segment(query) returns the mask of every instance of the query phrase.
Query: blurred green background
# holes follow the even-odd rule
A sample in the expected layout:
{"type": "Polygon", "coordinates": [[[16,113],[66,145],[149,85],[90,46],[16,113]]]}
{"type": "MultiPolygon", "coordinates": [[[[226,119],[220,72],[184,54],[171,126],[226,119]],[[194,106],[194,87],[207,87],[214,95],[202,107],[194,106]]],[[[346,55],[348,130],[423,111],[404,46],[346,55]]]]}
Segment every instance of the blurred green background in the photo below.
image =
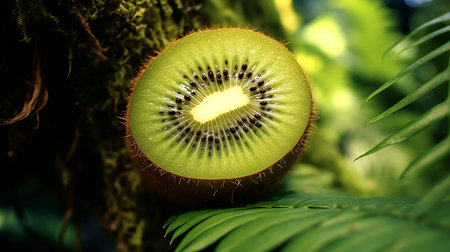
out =
{"type": "MultiPolygon", "coordinates": [[[[309,147],[280,190],[317,194],[348,194],[362,197],[381,196],[421,197],[442,177],[449,172],[450,160],[448,156],[425,174],[410,177],[400,182],[397,178],[414,158],[428,150],[447,135],[448,121],[442,121],[428,128],[402,144],[391,146],[367,157],[354,161],[359,156],[405,124],[446,98],[448,86],[443,85],[400,111],[371,125],[365,126],[368,121],[388,108],[448,65],[448,54],[426,64],[362,106],[366,97],[378,87],[419,57],[441,43],[449,40],[448,34],[436,38],[417,48],[413,48],[398,54],[395,50],[387,52],[390,46],[421,24],[449,11],[450,5],[446,0],[271,0],[250,1],[228,0],[207,0],[203,1],[188,1],[199,21],[185,25],[185,32],[197,27],[242,27],[255,29],[283,41],[296,57],[311,81],[315,104],[320,115],[309,141],[309,147]]],[[[91,203],[104,200],[99,192],[85,192],[91,196],[78,210],[79,234],[74,233],[74,222],[69,222],[62,240],[60,236],[67,204],[66,193],[63,189],[59,167],[61,160],[51,161],[57,154],[50,152],[45,156],[35,156],[32,148],[44,148],[39,142],[20,150],[29,153],[32,169],[24,162],[23,171],[10,170],[12,161],[11,139],[21,141],[21,135],[11,135],[13,131],[1,130],[2,181],[0,200],[0,251],[48,251],[58,248],[70,251],[79,249],[78,239],[84,251],[113,251],[117,249],[116,238],[102,227],[102,219],[91,203]]],[[[10,40],[16,39],[20,33],[15,23],[20,23],[17,9],[23,1],[16,1],[2,10],[10,40]]],[[[37,129],[28,134],[38,139],[43,130],[37,129]]],[[[86,188],[92,183],[100,183],[93,174],[86,188]]],[[[128,86],[124,85],[119,88],[124,93],[128,86]]],[[[121,141],[121,135],[111,136],[121,141]]],[[[95,21],[90,24],[95,30],[95,21]]]]}

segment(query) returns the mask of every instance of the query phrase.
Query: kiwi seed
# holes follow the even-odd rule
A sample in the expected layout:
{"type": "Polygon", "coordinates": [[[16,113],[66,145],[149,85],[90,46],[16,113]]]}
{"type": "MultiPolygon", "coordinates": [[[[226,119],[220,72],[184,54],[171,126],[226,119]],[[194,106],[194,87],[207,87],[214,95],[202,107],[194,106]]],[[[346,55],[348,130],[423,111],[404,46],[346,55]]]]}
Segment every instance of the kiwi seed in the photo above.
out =
{"type": "Polygon", "coordinates": [[[135,80],[127,109],[125,124],[129,138],[131,154],[145,181],[161,195],[172,201],[186,205],[194,205],[215,202],[237,203],[244,199],[259,196],[272,187],[284,176],[295,161],[308,133],[309,126],[314,113],[308,80],[292,54],[280,43],[260,33],[243,29],[216,29],[193,33],[173,43],[155,58],[151,60],[135,80]]]}

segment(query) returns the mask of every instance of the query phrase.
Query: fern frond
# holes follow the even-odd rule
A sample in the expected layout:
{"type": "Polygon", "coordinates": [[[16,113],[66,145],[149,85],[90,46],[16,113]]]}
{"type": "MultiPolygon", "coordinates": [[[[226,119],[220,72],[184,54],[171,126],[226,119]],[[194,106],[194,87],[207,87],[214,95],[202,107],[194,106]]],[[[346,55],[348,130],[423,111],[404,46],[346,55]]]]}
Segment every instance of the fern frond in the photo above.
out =
{"type": "Polygon", "coordinates": [[[400,181],[406,177],[411,174],[418,175],[422,173],[429,167],[438,162],[444,158],[447,157],[450,152],[450,139],[448,136],[447,138],[433,146],[432,148],[423,154],[414,159],[405,169],[400,176],[400,181]]]}
{"type": "Polygon", "coordinates": [[[368,122],[365,126],[367,126],[393,113],[403,108],[439,86],[449,80],[449,76],[447,71],[443,71],[421,86],[412,92],[397,103],[368,122]]]}
{"type": "Polygon", "coordinates": [[[422,215],[428,212],[432,208],[436,205],[444,198],[449,195],[448,194],[449,190],[450,192],[450,174],[449,174],[439,183],[426,195],[418,202],[416,203],[414,207],[410,212],[411,216],[417,217],[422,215]]]}
{"type": "Polygon", "coordinates": [[[449,31],[450,31],[450,25],[448,25],[444,27],[430,33],[412,43],[398,52],[398,54],[399,54],[413,47],[419,46],[420,45],[440,35],[444,34],[449,31]]]}
{"type": "Polygon", "coordinates": [[[374,153],[390,145],[400,143],[415,135],[431,125],[436,122],[439,121],[449,115],[449,111],[450,109],[448,103],[444,102],[436,106],[414,120],[410,122],[401,128],[391,135],[387,137],[370,150],[356,158],[356,160],[374,153]]]}
{"type": "MultiPolygon", "coordinates": [[[[370,198],[356,198],[345,196],[314,196],[298,195],[274,201],[261,202],[237,208],[200,210],[171,217],[165,225],[166,235],[171,236],[171,244],[177,239],[176,251],[200,251],[205,249],[217,251],[389,251],[447,251],[450,246],[450,202],[440,202],[450,193],[450,175],[448,175],[420,200],[388,197],[370,198]]],[[[403,141],[422,131],[427,127],[449,116],[450,110],[450,93],[448,98],[401,128],[358,158],[374,153],[383,148],[403,141]]],[[[373,119],[368,124],[375,122],[405,107],[449,80],[450,63],[448,69],[438,74],[390,108],[373,119]]],[[[410,164],[402,176],[423,171],[427,167],[450,154],[450,135],[410,164]]],[[[365,103],[417,68],[450,50],[450,42],[446,42],[413,63],[369,95],[365,103]]],[[[450,12],[421,26],[403,39],[408,41],[419,33],[427,28],[450,20],[450,12]]],[[[450,29],[447,25],[411,42],[410,46],[417,46],[437,36],[447,33],[450,29]]]]}
{"type": "MultiPolygon", "coordinates": [[[[427,94],[440,85],[446,82],[449,84],[449,92],[447,99],[417,118],[396,131],[368,151],[356,158],[358,159],[376,152],[390,145],[399,143],[422,131],[433,123],[449,117],[450,105],[450,61],[446,70],[437,74],[431,79],[391,107],[368,122],[366,126],[384,118],[389,115],[401,109],[427,94]]],[[[450,152],[450,130],[449,128],[448,137],[420,156],[415,159],[411,163],[403,172],[399,179],[403,178],[408,174],[417,174],[446,157],[450,152]]],[[[400,79],[420,66],[449,51],[450,49],[450,40],[445,43],[414,62],[381,86],[367,97],[365,104],[376,95],[388,88],[400,79]]],[[[450,31],[450,25],[447,25],[442,28],[436,29],[414,41],[413,38],[422,31],[432,26],[450,21],[450,13],[445,14],[426,23],[420,26],[396,44],[397,45],[402,42],[413,40],[404,50],[419,45],[439,35],[446,34],[450,31]]]]}
{"type": "Polygon", "coordinates": [[[409,40],[417,34],[423,31],[428,28],[438,24],[446,22],[450,20],[450,12],[444,14],[425,23],[421,25],[412,31],[400,40],[398,41],[390,47],[387,51],[391,51],[392,50],[397,46],[403,42],[409,40]]]}
{"type": "Polygon", "coordinates": [[[392,79],[388,81],[381,86],[367,97],[364,103],[366,103],[375,96],[389,87],[406,75],[417,68],[433,59],[442,54],[450,50],[450,41],[417,60],[392,78],[392,79]]]}
{"type": "MultiPolygon", "coordinates": [[[[182,224],[182,227],[178,228],[174,233],[170,242],[171,243],[179,236],[181,235],[192,227],[196,225],[202,221],[206,218],[208,218],[219,213],[222,214],[226,214],[234,211],[231,209],[222,209],[218,210],[205,212],[199,212],[189,213],[181,219],[184,220],[188,220],[187,222],[182,224]],[[193,218],[189,217],[193,216],[193,218]]],[[[183,222],[174,221],[176,222],[175,223],[167,228],[166,237],[169,232],[170,232],[171,228],[175,227],[181,223],[183,222]]]]}
{"type": "Polygon", "coordinates": [[[195,217],[199,218],[200,220],[204,218],[204,216],[208,216],[210,213],[214,211],[214,209],[205,209],[207,210],[202,210],[183,215],[183,218],[178,217],[174,216],[168,219],[163,228],[165,228],[170,224],[172,225],[166,229],[166,233],[165,236],[172,231],[173,231],[172,227],[177,227],[183,225],[188,222],[191,221],[191,222],[195,222],[195,217]]]}
{"type": "Polygon", "coordinates": [[[216,251],[268,251],[276,249],[283,251],[310,251],[314,250],[331,251],[360,251],[385,250],[408,251],[412,248],[410,244],[420,247],[430,246],[438,251],[450,247],[450,216],[446,213],[450,212],[450,203],[443,203],[422,213],[420,217],[414,212],[422,205],[429,206],[428,202],[422,203],[409,199],[395,198],[375,198],[361,199],[349,197],[333,196],[295,196],[295,197],[278,201],[261,202],[241,208],[221,209],[213,210],[207,215],[203,212],[191,212],[171,218],[171,223],[167,225],[167,229],[176,230],[183,229],[184,237],[177,246],[176,251],[197,251],[214,247],[216,251]],[[201,221],[197,221],[195,225],[184,228],[186,217],[199,219],[195,216],[203,216],[201,221]],[[416,237],[427,237],[421,240],[416,237]],[[178,223],[178,219],[184,220],[178,223]]]}

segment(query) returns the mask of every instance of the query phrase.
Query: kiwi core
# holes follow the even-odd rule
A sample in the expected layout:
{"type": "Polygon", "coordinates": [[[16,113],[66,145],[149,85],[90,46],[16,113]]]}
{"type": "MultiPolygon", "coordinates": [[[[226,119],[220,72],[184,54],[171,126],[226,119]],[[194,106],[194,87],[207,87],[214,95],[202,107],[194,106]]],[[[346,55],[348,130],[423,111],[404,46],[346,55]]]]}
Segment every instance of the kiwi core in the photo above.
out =
{"type": "Polygon", "coordinates": [[[191,113],[194,119],[195,120],[201,123],[204,123],[213,119],[220,115],[243,106],[247,105],[250,101],[248,96],[244,94],[243,90],[239,86],[235,86],[223,91],[219,91],[212,94],[204,98],[202,102],[191,110],[191,113]]]}
{"type": "Polygon", "coordinates": [[[232,179],[254,175],[271,167],[284,170],[283,163],[277,163],[292,152],[302,139],[309,124],[312,108],[312,99],[308,81],[297,61],[287,49],[277,41],[257,32],[241,29],[218,29],[203,31],[191,34],[173,43],[154,59],[142,73],[137,81],[130,99],[127,120],[131,135],[136,145],[149,161],[160,169],[182,177],[205,180],[215,180],[232,179]]]}

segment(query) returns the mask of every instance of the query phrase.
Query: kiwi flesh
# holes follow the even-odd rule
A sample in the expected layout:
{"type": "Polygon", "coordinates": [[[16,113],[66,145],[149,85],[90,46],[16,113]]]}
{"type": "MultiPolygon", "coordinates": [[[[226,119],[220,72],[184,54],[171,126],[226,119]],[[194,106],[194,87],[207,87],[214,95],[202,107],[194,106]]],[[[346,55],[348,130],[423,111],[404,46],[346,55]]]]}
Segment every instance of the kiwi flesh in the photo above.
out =
{"type": "Polygon", "coordinates": [[[134,161],[148,185],[169,201],[189,206],[212,204],[236,204],[259,198],[280,181],[295,161],[308,133],[309,126],[314,115],[309,82],[297,61],[284,45],[273,39],[255,31],[243,29],[214,29],[193,33],[176,41],[147,63],[135,80],[129,100],[125,121],[130,149],[134,161]]]}

